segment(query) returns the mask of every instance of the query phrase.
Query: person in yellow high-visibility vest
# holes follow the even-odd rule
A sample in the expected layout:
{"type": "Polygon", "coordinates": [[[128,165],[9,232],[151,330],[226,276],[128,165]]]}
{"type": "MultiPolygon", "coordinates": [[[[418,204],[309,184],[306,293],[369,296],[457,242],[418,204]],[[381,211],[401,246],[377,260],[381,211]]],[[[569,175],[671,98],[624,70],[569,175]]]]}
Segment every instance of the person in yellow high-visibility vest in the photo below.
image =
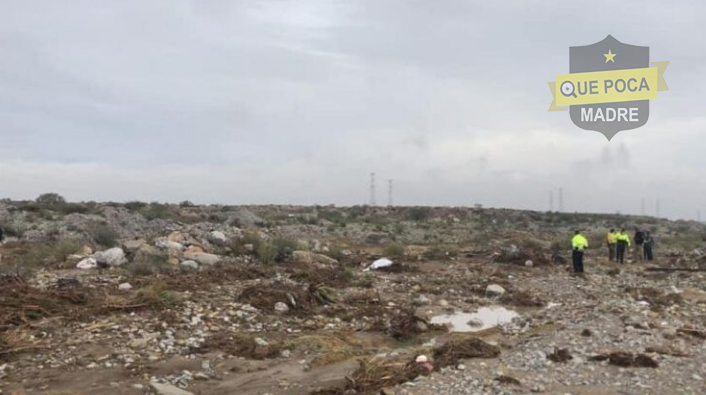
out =
{"type": "Polygon", "coordinates": [[[577,229],[571,241],[572,245],[572,257],[574,272],[581,275],[584,271],[583,262],[584,251],[588,246],[588,242],[586,238],[580,233],[577,229]]]}
{"type": "Polygon", "coordinates": [[[607,233],[606,238],[606,244],[608,248],[609,257],[609,261],[611,261],[611,262],[615,260],[616,250],[616,234],[614,229],[610,229],[610,232],[607,233]]]}
{"type": "Polygon", "coordinates": [[[615,237],[617,243],[616,246],[617,261],[624,265],[624,258],[626,250],[630,247],[631,243],[629,235],[625,231],[625,229],[621,229],[619,233],[615,237]]]}

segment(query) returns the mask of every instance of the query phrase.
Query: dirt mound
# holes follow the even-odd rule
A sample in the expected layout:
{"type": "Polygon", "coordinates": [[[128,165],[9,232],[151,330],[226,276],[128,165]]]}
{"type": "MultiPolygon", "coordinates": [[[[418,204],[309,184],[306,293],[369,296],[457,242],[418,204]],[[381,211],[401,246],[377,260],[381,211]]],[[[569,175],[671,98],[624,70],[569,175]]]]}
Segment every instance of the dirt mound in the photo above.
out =
{"type": "Polygon", "coordinates": [[[608,361],[609,364],[621,367],[633,367],[656,368],[660,365],[655,360],[644,354],[635,354],[627,352],[613,352],[606,354],[600,354],[592,357],[588,360],[595,361],[608,361]]]}
{"type": "Polygon", "coordinates": [[[500,349],[496,346],[487,343],[480,339],[471,337],[466,339],[456,340],[449,341],[440,347],[434,350],[434,366],[437,370],[443,367],[452,365],[454,366],[458,364],[459,360],[471,358],[494,358],[500,356],[500,349]]]}

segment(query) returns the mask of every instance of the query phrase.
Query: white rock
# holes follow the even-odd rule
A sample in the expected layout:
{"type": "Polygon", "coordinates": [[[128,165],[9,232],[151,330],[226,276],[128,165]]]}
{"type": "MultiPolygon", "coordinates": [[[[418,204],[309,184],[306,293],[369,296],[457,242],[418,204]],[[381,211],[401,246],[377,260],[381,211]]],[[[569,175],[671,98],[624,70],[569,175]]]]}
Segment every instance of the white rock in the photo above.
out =
{"type": "Polygon", "coordinates": [[[168,384],[162,384],[153,382],[149,384],[155,392],[159,395],[193,395],[193,393],[186,391],[172,385],[168,384]]]}
{"type": "Polygon", "coordinates": [[[533,265],[534,265],[532,260],[526,260],[525,262],[525,266],[528,267],[533,267],[533,265]]]}
{"type": "Polygon", "coordinates": [[[203,252],[197,252],[195,253],[184,254],[184,257],[189,260],[193,260],[202,265],[213,265],[217,263],[221,258],[217,255],[203,252]]]}
{"type": "Polygon", "coordinates": [[[464,364],[460,364],[457,366],[457,370],[463,371],[466,370],[466,366],[464,364]]]}
{"type": "Polygon", "coordinates": [[[447,307],[449,304],[448,300],[442,299],[438,302],[439,306],[443,307],[447,307]]]}
{"type": "Polygon", "coordinates": [[[75,266],[79,269],[87,270],[89,269],[93,269],[97,267],[97,263],[96,259],[92,258],[87,258],[82,260],[75,266]]]}
{"type": "Polygon", "coordinates": [[[131,284],[127,283],[121,283],[118,287],[119,290],[124,291],[128,291],[132,289],[133,288],[131,284]]]}
{"type": "Polygon", "coordinates": [[[258,337],[254,339],[255,343],[259,346],[264,347],[268,346],[270,344],[268,342],[261,338],[258,337]]]}
{"type": "Polygon", "coordinates": [[[281,351],[281,356],[284,358],[290,358],[291,356],[291,351],[286,349],[281,351]]]}
{"type": "Polygon", "coordinates": [[[178,242],[172,241],[165,238],[161,238],[155,242],[155,246],[163,250],[176,253],[183,251],[185,249],[184,245],[178,242]]]}
{"type": "Polygon", "coordinates": [[[289,311],[289,307],[285,303],[281,302],[277,302],[274,307],[275,311],[283,313],[289,311]]]}
{"type": "Polygon", "coordinates": [[[219,231],[214,231],[210,232],[207,238],[209,242],[215,245],[217,245],[222,246],[226,244],[228,240],[226,235],[223,232],[219,231]]]}
{"type": "Polygon", "coordinates": [[[486,289],[486,296],[491,297],[496,297],[504,295],[507,292],[504,288],[499,285],[495,284],[490,284],[486,289]]]}
{"type": "Polygon", "coordinates": [[[190,269],[194,270],[198,269],[198,265],[199,266],[197,262],[192,260],[185,260],[187,261],[182,261],[180,264],[181,267],[185,269],[190,269]]]}
{"type": "Polygon", "coordinates": [[[101,263],[105,264],[109,266],[120,266],[127,262],[124,251],[120,247],[116,247],[104,251],[96,252],[93,256],[97,263],[101,263]]]}
{"type": "Polygon", "coordinates": [[[427,305],[430,303],[430,299],[424,295],[420,295],[416,298],[415,302],[419,305],[427,305]]]}

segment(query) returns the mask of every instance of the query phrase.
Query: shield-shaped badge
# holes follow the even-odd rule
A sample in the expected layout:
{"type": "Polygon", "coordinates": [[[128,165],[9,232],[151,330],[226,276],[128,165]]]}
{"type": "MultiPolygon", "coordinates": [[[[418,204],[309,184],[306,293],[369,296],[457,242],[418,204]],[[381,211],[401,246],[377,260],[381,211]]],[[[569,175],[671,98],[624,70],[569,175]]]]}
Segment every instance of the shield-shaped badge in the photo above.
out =
{"type": "MultiPolygon", "coordinates": [[[[587,46],[570,47],[570,73],[577,73],[645,68],[650,66],[649,57],[649,47],[635,46],[622,43],[609,35],[604,40],[587,46]]],[[[571,106],[569,110],[571,118],[574,124],[583,129],[597,131],[605,135],[609,140],[620,131],[638,128],[644,125],[649,117],[649,100],[577,105],[571,106]],[[615,110],[623,108],[627,110],[632,110],[632,114],[637,116],[630,121],[619,119],[609,121],[604,119],[582,119],[582,108],[588,109],[593,108],[592,114],[600,112],[605,115],[609,107],[615,110]]]]}

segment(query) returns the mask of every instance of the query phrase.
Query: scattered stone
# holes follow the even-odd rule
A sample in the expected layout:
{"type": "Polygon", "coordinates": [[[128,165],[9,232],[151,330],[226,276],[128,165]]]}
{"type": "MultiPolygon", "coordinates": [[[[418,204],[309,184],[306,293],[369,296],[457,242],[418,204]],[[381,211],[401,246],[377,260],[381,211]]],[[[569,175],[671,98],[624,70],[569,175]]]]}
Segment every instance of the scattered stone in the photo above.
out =
{"type": "Polygon", "coordinates": [[[86,270],[93,269],[97,268],[98,264],[96,260],[96,259],[92,258],[87,258],[80,261],[76,266],[79,269],[86,270]]]}
{"type": "Polygon", "coordinates": [[[118,287],[119,290],[124,291],[128,291],[132,289],[133,288],[131,284],[127,283],[121,283],[118,287]]]}
{"type": "Polygon", "coordinates": [[[281,313],[284,313],[290,310],[286,303],[282,302],[277,302],[276,304],[275,302],[274,310],[281,313]]]}
{"type": "Polygon", "coordinates": [[[207,240],[211,243],[218,246],[225,246],[227,243],[228,239],[226,235],[222,232],[220,231],[213,231],[208,234],[207,240]]]}
{"type": "Polygon", "coordinates": [[[154,391],[155,391],[157,395],[193,395],[193,393],[183,390],[175,386],[168,384],[162,384],[153,382],[149,384],[154,391]]]}
{"type": "Polygon", "coordinates": [[[199,265],[196,261],[190,260],[185,260],[180,263],[180,266],[185,269],[190,270],[197,270],[199,266],[199,265]]]}
{"type": "Polygon", "coordinates": [[[98,264],[104,264],[113,267],[120,266],[127,262],[124,251],[120,247],[116,247],[107,250],[98,252],[93,255],[93,257],[98,264]]]}
{"type": "Polygon", "coordinates": [[[492,284],[487,286],[486,291],[486,296],[489,297],[498,297],[503,296],[506,292],[506,290],[501,286],[496,284],[492,284]]]}

